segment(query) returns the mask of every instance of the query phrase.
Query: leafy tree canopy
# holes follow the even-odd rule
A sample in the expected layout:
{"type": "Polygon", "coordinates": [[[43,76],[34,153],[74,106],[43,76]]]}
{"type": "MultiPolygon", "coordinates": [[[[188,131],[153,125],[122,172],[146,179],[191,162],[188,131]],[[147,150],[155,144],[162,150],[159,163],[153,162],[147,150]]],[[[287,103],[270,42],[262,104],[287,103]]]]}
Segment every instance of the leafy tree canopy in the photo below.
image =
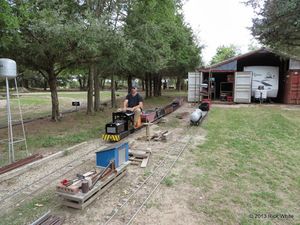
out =
{"type": "Polygon", "coordinates": [[[233,57],[239,55],[240,53],[240,49],[236,46],[232,44],[228,46],[223,45],[218,47],[216,51],[217,51],[216,53],[212,58],[210,64],[211,65],[218,63],[233,57]]]}
{"type": "Polygon", "coordinates": [[[249,0],[247,3],[253,7],[257,15],[253,20],[252,32],[253,36],[257,38],[262,44],[270,47],[277,50],[294,55],[300,57],[300,19],[299,15],[300,9],[300,0],[249,0]]]}

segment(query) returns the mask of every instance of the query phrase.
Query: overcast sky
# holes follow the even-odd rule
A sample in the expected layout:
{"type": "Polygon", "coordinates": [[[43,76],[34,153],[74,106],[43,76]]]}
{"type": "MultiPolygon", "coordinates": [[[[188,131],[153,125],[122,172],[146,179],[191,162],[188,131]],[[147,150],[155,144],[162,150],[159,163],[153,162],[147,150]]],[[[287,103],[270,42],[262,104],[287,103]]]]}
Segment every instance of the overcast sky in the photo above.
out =
{"type": "Polygon", "coordinates": [[[241,3],[244,0],[187,0],[183,8],[186,22],[190,24],[201,43],[205,45],[203,53],[204,62],[208,63],[212,57],[216,52],[216,48],[221,45],[226,45],[233,44],[239,46],[242,52],[243,53],[248,51],[248,46],[253,40],[250,31],[246,28],[251,26],[253,14],[252,8],[241,3]]]}

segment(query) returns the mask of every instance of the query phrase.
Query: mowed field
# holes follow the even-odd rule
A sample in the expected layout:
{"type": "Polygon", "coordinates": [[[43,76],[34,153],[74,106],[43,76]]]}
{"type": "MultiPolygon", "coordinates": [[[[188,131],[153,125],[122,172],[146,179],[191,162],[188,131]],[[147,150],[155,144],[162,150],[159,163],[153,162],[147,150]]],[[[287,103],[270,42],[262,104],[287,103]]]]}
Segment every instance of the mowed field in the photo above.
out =
{"type": "MultiPolygon", "coordinates": [[[[23,118],[26,120],[51,115],[51,96],[50,92],[32,92],[30,93],[20,93],[20,101],[23,114],[23,118]]],[[[72,101],[80,101],[82,107],[86,107],[87,97],[87,91],[77,92],[63,92],[58,92],[59,101],[59,105],[61,112],[67,111],[76,109],[72,105],[72,101]]],[[[0,98],[0,125],[6,124],[7,119],[6,116],[6,100],[5,95],[6,94],[2,93],[2,98],[0,98]]],[[[20,119],[17,99],[14,94],[11,98],[11,110],[15,120],[19,120],[20,119]]],[[[110,91],[101,91],[100,94],[101,102],[104,102],[110,100],[110,91]]],[[[117,97],[125,96],[126,92],[124,91],[122,92],[116,92],[117,97]]]]}
{"type": "MultiPolygon", "coordinates": [[[[196,188],[200,189],[202,196],[200,201],[190,201],[191,208],[202,216],[201,224],[300,224],[300,107],[288,108],[284,106],[252,106],[237,108],[214,108],[211,112],[203,127],[207,132],[207,139],[204,144],[193,150],[194,164],[188,166],[198,168],[203,172],[181,178],[183,182],[188,182],[196,188]],[[286,214],[290,218],[283,218],[286,214]]],[[[199,195],[194,197],[199,200],[199,195]]]]}

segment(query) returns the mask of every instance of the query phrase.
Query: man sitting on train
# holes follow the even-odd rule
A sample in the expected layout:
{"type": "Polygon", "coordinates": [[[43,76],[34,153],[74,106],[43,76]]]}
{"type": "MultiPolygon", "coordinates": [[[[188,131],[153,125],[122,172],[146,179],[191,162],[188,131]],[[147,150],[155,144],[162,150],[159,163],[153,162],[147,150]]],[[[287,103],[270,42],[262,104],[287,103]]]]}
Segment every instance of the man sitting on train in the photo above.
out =
{"type": "Polygon", "coordinates": [[[134,112],[134,127],[137,128],[141,126],[141,115],[143,107],[143,100],[142,96],[138,93],[137,88],[136,86],[132,86],[129,94],[127,95],[125,100],[123,104],[123,111],[130,111],[134,112]]]}

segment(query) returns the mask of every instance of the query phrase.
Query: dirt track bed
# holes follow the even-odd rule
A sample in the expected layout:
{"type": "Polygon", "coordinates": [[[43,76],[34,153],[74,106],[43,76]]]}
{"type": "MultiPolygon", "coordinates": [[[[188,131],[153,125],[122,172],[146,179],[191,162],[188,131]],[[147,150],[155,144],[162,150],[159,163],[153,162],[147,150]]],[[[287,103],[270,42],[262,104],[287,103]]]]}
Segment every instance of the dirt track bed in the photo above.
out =
{"type": "MultiPolygon", "coordinates": [[[[59,216],[66,218],[65,224],[101,224],[108,220],[118,207],[130,196],[132,192],[138,189],[143,181],[150,175],[153,170],[166,155],[169,146],[179,141],[186,140],[194,134],[199,131],[199,135],[194,135],[186,150],[182,156],[184,158],[189,154],[189,150],[196,144],[203,142],[205,132],[199,127],[194,127],[187,132],[189,115],[185,113],[186,116],[182,119],[175,118],[179,113],[193,111],[192,107],[186,104],[181,108],[167,117],[166,122],[158,125],[153,125],[153,129],[160,130],[170,130],[172,133],[167,142],[153,141],[149,142],[137,140],[138,137],[145,135],[145,129],[130,136],[127,140],[130,144],[130,148],[135,149],[151,148],[152,154],[149,162],[147,168],[142,168],[133,165],[129,166],[127,176],[121,180],[83,211],[79,211],[65,207],[60,206],[57,196],[54,193],[54,186],[62,177],[55,179],[52,182],[53,177],[48,176],[50,182],[39,194],[46,192],[50,193],[51,202],[38,208],[37,212],[27,218],[23,215],[19,213],[19,217],[16,221],[24,222],[29,221],[41,214],[40,212],[50,209],[59,216]]],[[[105,143],[98,139],[89,142],[70,154],[56,160],[48,163],[41,168],[37,168],[18,177],[0,183],[0,200],[19,190],[20,188],[46,176],[49,172],[59,168],[77,158],[82,156],[86,151],[91,152],[79,161],[84,163],[62,176],[65,177],[72,176],[77,173],[94,168],[95,162],[94,160],[95,156],[93,149],[101,148],[105,143]]],[[[171,222],[176,220],[175,214],[179,212],[188,210],[188,205],[184,206],[183,196],[179,197],[176,193],[172,194],[173,190],[165,180],[158,189],[157,193],[153,195],[133,221],[134,223],[139,224],[143,221],[152,222],[156,223],[158,219],[157,215],[164,214],[159,223],[171,222]],[[167,208],[163,205],[173,204],[177,206],[177,202],[181,206],[173,209],[167,208]],[[159,200],[162,193],[167,198],[162,202],[159,200]],[[151,212],[151,218],[147,216],[151,212]],[[184,210],[182,211],[181,207],[182,205],[184,210]]],[[[19,202],[25,195],[21,194],[16,196],[1,203],[3,208],[7,206],[14,206],[22,207],[23,202],[19,202]]],[[[171,171],[170,176],[178,177],[183,175],[179,172],[186,167],[179,162],[182,160],[180,157],[179,161],[171,171]]],[[[123,218],[115,220],[112,224],[117,224],[124,223],[128,218],[123,218]]],[[[35,198],[36,193],[33,195],[27,196],[25,202],[35,198]]],[[[150,193],[144,192],[140,196],[146,197],[150,193]]],[[[188,190],[185,186],[185,192],[193,191],[195,190],[188,190]]],[[[176,185],[176,189],[181,189],[180,185],[176,185]]],[[[12,215],[16,212],[12,211],[9,213],[12,215]]],[[[146,187],[142,187],[141,190],[146,189],[146,187]]],[[[181,221],[185,224],[185,219],[181,221]]],[[[130,208],[125,210],[131,210],[130,208]]]]}

